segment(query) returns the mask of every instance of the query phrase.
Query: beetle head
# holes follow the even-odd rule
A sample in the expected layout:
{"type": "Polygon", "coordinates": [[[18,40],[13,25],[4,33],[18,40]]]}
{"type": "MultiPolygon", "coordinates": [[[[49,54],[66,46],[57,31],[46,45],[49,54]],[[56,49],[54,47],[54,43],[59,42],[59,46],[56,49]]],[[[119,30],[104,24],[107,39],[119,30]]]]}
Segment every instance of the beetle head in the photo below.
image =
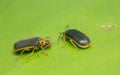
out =
{"type": "Polygon", "coordinates": [[[44,48],[47,48],[51,46],[51,41],[43,38],[41,38],[39,42],[40,46],[39,44],[40,48],[46,49],[44,48]]]}

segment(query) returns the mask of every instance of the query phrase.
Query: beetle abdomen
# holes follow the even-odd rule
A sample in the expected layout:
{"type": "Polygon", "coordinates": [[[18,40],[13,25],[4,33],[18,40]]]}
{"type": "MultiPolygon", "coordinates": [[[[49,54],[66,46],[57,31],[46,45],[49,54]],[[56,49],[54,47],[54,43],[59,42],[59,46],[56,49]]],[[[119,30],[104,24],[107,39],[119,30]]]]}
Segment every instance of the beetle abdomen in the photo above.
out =
{"type": "Polygon", "coordinates": [[[41,37],[32,37],[34,38],[30,38],[22,40],[19,41],[14,44],[14,49],[18,49],[27,47],[32,46],[38,46],[40,38],[41,37]]]}

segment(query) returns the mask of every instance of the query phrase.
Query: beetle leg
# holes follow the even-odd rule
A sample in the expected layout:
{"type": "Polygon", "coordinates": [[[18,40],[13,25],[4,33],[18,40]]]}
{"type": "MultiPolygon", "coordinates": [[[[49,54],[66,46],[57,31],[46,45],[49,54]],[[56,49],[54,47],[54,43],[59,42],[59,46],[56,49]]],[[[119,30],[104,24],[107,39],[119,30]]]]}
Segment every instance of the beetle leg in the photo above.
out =
{"type": "Polygon", "coordinates": [[[77,48],[78,48],[74,43],[72,39],[70,39],[70,41],[76,49],[77,48]]]}
{"type": "Polygon", "coordinates": [[[63,43],[62,49],[66,44],[66,39],[67,38],[63,37],[64,45],[63,43]]]}
{"type": "Polygon", "coordinates": [[[47,56],[49,55],[46,53],[44,49],[40,50],[47,56]]]}
{"type": "Polygon", "coordinates": [[[58,37],[58,47],[60,43],[60,41],[63,37],[62,34],[64,33],[60,33],[58,37]]]}
{"type": "Polygon", "coordinates": [[[58,46],[59,44],[61,39],[63,39],[64,43],[62,46],[62,49],[66,44],[66,37],[64,32],[60,33],[60,34],[58,38],[58,46]]]}
{"type": "MultiPolygon", "coordinates": [[[[40,46],[42,52],[47,56],[49,55],[45,52],[45,50],[43,49],[46,49],[40,46]]],[[[39,57],[39,54],[38,55],[39,57]]]]}
{"type": "Polygon", "coordinates": [[[64,32],[62,37],[64,42],[64,43],[62,47],[63,48],[66,44],[66,38],[67,38],[64,32]]]}
{"type": "Polygon", "coordinates": [[[33,54],[36,49],[36,46],[28,56],[27,59],[29,59],[33,54]]]}
{"type": "Polygon", "coordinates": [[[17,59],[17,60],[20,59],[25,50],[26,49],[23,49],[18,58],[17,59]]]}

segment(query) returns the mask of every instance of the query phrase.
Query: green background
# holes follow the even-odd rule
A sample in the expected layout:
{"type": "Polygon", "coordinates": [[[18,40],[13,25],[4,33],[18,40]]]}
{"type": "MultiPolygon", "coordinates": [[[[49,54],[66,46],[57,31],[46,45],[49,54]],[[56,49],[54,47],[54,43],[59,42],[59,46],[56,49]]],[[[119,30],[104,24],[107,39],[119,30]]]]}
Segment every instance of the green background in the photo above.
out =
{"type": "MultiPolygon", "coordinates": [[[[120,31],[119,27],[120,23],[120,0],[0,0],[0,75],[120,75],[120,44],[119,46],[120,38],[120,31]],[[48,37],[50,37],[53,42],[52,47],[46,51],[49,55],[48,57],[46,56],[41,52],[39,56],[37,56],[37,52],[28,60],[25,58],[29,55],[28,54],[24,54],[20,60],[16,61],[16,58],[20,55],[15,55],[13,52],[13,44],[17,41],[24,38],[33,37],[33,36],[48,37]],[[59,47],[57,43],[58,42],[58,38],[59,32],[62,32],[66,30],[65,26],[69,24],[69,28],[74,28],[79,30],[86,34],[91,40],[92,41],[92,45],[90,48],[86,49],[75,49],[71,44],[67,42],[67,45],[63,48],[59,47]],[[110,23],[112,24],[116,24],[116,28],[111,30],[112,29],[106,31],[100,28],[102,25],[106,25],[110,23]]],[[[63,41],[62,40],[60,45],[62,45],[63,41]]]]}

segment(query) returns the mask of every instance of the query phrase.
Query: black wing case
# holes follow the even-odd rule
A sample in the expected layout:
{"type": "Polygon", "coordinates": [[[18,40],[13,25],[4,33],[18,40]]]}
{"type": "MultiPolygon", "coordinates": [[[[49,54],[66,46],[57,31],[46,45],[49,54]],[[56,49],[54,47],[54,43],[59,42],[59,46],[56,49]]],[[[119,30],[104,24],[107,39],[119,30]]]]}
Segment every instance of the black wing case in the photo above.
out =
{"type": "Polygon", "coordinates": [[[14,44],[14,48],[17,49],[26,47],[33,46],[38,46],[39,44],[40,37],[32,37],[34,38],[30,38],[22,40],[19,41],[14,44]]]}
{"type": "Polygon", "coordinates": [[[90,42],[90,40],[86,35],[79,31],[75,29],[71,29],[71,30],[66,31],[66,36],[70,37],[72,39],[76,42],[81,45],[81,44],[84,45],[91,43],[90,42]],[[85,43],[80,43],[83,41],[85,41],[85,43]]]}

